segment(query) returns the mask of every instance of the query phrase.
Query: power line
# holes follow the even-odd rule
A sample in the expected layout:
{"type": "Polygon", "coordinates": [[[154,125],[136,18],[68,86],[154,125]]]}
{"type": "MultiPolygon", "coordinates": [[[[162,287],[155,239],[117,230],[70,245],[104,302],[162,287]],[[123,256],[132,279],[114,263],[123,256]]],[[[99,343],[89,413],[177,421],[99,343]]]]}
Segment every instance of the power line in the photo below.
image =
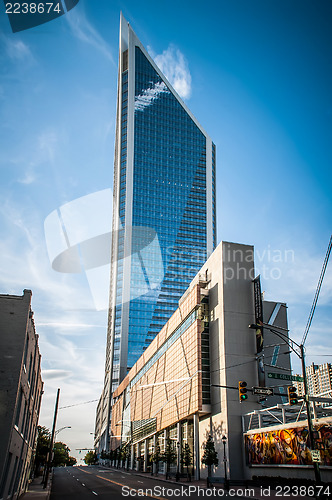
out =
{"type": "Polygon", "coordinates": [[[90,403],[99,401],[99,399],[94,399],[96,400],[92,400],[84,402],[79,403],[66,406],[61,407],[58,409],[63,409],[76,406],[82,405],[90,403]]]}
{"type": "Polygon", "coordinates": [[[332,247],[332,236],[331,236],[328,247],[325,257],[321,272],[316,290],[312,306],[310,312],[309,316],[301,344],[304,345],[311,325],[315,310],[318,299],[320,292],[321,287],[324,277],[328,262],[332,247]]]}

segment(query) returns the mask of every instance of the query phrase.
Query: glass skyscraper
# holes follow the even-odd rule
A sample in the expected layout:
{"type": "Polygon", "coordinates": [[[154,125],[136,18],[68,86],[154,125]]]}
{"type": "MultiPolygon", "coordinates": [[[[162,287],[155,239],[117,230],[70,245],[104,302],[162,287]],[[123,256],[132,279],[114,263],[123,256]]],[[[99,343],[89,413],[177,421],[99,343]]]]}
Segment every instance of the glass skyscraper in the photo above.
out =
{"type": "Polygon", "coordinates": [[[113,237],[112,242],[110,299],[104,392],[100,403],[101,411],[101,432],[106,426],[110,416],[110,401],[112,393],[178,306],[178,301],[195,275],[216,246],[215,169],[215,146],[146,51],[125,19],[121,15],[116,136],[114,171],[113,237]]]}

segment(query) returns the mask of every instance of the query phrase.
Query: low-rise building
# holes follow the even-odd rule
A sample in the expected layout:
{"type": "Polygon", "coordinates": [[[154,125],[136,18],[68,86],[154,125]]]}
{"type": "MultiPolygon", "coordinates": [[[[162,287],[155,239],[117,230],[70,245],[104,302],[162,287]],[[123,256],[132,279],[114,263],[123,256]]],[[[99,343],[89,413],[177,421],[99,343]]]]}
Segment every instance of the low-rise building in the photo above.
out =
{"type": "Polygon", "coordinates": [[[179,302],[179,307],[145,351],[113,394],[114,403],[111,422],[110,449],[114,450],[120,446],[130,447],[130,466],[145,471],[152,470],[151,456],[158,443],[162,454],[170,439],[177,451],[177,459],[170,467],[175,471],[182,468],[181,453],[187,443],[192,453],[195,478],[206,477],[207,469],[201,461],[207,439],[212,436],[219,458],[219,465],[214,473],[218,476],[224,474],[224,449],[228,478],[237,479],[250,476],[250,472],[244,462],[244,445],[242,423],[242,416],[249,411],[259,410],[264,406],[281,403],[288,384],[277,374],[290,373],[291,369],[288,343],[267,329],[248,329],[249,325],[266,322],[275,328],[282,327],[287,340],[287,309],[284,303],[263,302],[258,279],[255,275],[254,262],[254,250],[252,246],[222,242],[200,270],[179,302]],[[267,389],[272,386],[278,394],[271,397],[256,393],[253,388],[267,389]],[[241,401],[239,395],[239,381],[247,384],[247,397],[241,401]],[[274,378],[267,378],[270,372],[274,374],[274,378]]]}
{"type": "Polygon", "coordinates": [[[24,289],[23,296],[7,295],[0,295],[0,394],[0,499],[17,498],[27,488],[36,441],[37,426],[41,402],[43,383],[41,377],[41,358],[31,305],[32,292],[24,289]]]}
{"type": "MultiPolygon", "coordinates": [[[[332,363],[326,363],[319,365],[313,363],[306,367],[307,382],[308,386],[308,391],[310,396],[321,396],[332,397],[332,363]]],[[[304,395],[304,386],[303,382],[299,381],[295,381],[293,385],[297,388],[297,393],[300,397],[304,395]]],[[[303,376],[298,375],[299,379],[303,376]]]]}

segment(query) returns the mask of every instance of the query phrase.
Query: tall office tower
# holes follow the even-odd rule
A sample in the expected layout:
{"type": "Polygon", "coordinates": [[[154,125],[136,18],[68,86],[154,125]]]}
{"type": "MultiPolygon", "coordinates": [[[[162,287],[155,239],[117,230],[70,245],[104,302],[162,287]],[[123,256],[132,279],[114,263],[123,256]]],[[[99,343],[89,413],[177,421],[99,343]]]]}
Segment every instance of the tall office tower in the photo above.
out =
{"type": "MultiPolygon", "coordinates": [[[[115,156],[114,169],[113,234],[111,256],[111,280],[108,331],[104,390],[100,407],[103,415],[112,393],[178,306],[179,299],[216,245],[215,186],[215,146],[146,51],[125,19],[121,16],[115,156]]],[[[102,429],[106,426],[104,415],[99,420],[102,429]]]]}

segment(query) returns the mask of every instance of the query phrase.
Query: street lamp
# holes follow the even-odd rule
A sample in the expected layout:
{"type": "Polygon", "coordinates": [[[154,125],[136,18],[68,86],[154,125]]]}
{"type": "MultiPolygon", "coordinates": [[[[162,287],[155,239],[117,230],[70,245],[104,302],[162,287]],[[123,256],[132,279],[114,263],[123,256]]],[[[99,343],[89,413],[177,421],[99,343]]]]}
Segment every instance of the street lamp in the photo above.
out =
{"type": "Polygon", "coordinates": [[[71,426],[65,426],[55,431],[55,437],[63,430],[67,428],[71,428],[71,426]]]}
{"type": "Polygon", "coordinates": [[[226,445],[227,439],[226,435],[224,435],[222,436],[223,450],[223,454],[224,470],[225,488],[226,489],[228,489],[227,469],[227,464],[226,449],[226,445]]]}
{"type": "MultiPolygon", "coordinates": [[[[254,324],[250,324],[249,327],[251,329],[260,329],[263,327],[269,330],[276,335],[287,344],[292,351],[296,354],[301,361],[302,373],[304,388],[304,400],[305,400],[309,434],[310,444],[313,450],[315,449],[314,430],[311,412],[310,407],[309,395],[305,363],[304,342],[299,344],[289,337],[288,334],[289,330],[278,326],[276,326],[273,328],[267,323],[260,322],[260,325],[254,324]],[[278,331],[274,329],[276,327],[278,331]]],[[[321,480],[320,471],[318,462],[313,462],[313,466],[315,477],[316,483],[320,484],[321,480]]],[[[305,342],[306,337],[305,335],[304,340],[305,342]]]]}

